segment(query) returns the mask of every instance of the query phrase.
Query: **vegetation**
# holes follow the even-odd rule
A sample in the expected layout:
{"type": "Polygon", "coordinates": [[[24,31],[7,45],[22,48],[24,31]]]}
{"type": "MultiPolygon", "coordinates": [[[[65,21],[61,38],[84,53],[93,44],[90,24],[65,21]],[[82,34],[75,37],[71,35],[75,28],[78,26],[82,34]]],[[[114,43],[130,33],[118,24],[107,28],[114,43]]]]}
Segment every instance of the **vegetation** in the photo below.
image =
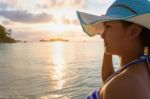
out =
{"type": "Polygon", "coordinates": [[[40,42],[54,42],[59,41],[64,42],[68,42],[70,40],[59,38],[52,38],[47,40],[41,39],[40,42]]]}
{"type": "Polygon", "coordinates": [[[12,30],[10,29],[7,30],[4,26],[0,25],[0,43],[13,43],[17,42],[15,39],[11,38],[11,36],[12,30]]]}

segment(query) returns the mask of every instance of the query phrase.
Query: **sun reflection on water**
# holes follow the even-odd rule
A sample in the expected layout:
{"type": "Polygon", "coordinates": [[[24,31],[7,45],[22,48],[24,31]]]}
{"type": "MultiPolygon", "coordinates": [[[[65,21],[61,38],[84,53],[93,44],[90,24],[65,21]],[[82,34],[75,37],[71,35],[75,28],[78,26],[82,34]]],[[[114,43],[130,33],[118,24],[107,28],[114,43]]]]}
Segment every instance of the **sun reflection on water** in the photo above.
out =
{"type": "Polygon", "coordinates": [[[63,42],[56,42],[54,43],[53,44],[53,59],[54,57],[53,63],[55,64],[54,69],[54,73],[53,77],[56,81],[56,86],[54,86],[54,89],[62,89],[63,86],[65,82],[65,79],[62,78],[65,76],[65,72],[63,72],[64,70],[64,66],[65,62],[63,54],[63,46],[64,48],[63,42]]]}

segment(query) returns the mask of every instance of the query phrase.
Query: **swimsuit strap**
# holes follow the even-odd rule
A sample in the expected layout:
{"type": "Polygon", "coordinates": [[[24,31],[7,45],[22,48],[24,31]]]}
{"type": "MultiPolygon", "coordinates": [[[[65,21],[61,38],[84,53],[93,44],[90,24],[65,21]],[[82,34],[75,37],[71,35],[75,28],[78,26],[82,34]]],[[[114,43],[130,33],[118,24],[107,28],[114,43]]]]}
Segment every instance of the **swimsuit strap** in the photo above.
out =
{"type": "MultiPolygon", "coordinates": [[[[146,61],[149,66],[149,71],[150,69],[150,56],[146,55],[140,55],[142,56],[138,59],[131,62],[130,62],[114,73],[105,81],[108,82],[110,80],[116,75],[120,73],[127,68],[133,64],[140,63],[146,61]]],[[[100,99],[100,94],[99,94],[101,90],[101,88],[97,90],[96,90],[92,93],[93,94],[89,96],[85,99],[100,99]]],[[[149,72],[150,74],[150,71],[149,72]]]]}
{"type": "Polygon", "coordinates": [[[148,71],[150,75],[150,56],[147,55],[146,60],[148,71]]]}
{"type": "Polygon", "coordinates": [[[114,73],[108,77],[108,79],[104,82],[106,83],[110,80],[116,75],[120,73],[127,68],[131,66],[132,66],[132,64],[140,63],[146,61],[146,59],[149,64],[150,62],[150,56],[146,55],[140,55],[142,56],[138,59],[128,63],[122,67],[122,68],[118,70],[114,73]]]}

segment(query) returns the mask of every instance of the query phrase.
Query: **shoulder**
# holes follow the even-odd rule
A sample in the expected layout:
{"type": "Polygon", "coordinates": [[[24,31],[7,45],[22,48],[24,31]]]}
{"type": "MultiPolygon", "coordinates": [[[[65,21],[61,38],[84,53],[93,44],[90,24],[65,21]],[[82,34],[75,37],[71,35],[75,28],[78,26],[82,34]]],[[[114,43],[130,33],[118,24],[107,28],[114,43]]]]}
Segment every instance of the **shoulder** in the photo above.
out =
{"type": "Polygon", "coordinates": [[[136,82],[135,78],[130,75],[131,76],[124,74],[120,74],[122,75],[119,75],[115,77],[109,82],[104,86],[103,93],[103,99],[143,99],[139,97],[140,95],[140,91],[136,91],[139,90],[138,84],[136,82]]]}

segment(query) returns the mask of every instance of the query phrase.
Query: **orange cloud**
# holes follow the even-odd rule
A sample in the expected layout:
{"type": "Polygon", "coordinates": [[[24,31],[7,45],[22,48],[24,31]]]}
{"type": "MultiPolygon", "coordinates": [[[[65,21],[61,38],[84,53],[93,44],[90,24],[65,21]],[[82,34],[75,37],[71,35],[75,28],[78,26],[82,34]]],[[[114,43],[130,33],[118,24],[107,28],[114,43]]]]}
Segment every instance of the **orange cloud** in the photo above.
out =
{"type": "Polygon", "coordinates": [[[85,3],[86,5],[85,0],[39,0],[38,5],[39,6],[45,8],[54,8],[67,7],[78,7],[82,8],[85,7],[85,3]]]}
{"type": "Polygon", "coordinates": [[[64,17],[63,16],[62,21],[64,24],[70,24],[71,22],[71,20],[64,17]]]}
{"type": "Polygon", "coordinates": [[[73,19],[72,22],[72,24],[77,25],[79,25],[79,21],[77,19],[73,19]]]}
{"type": "Polygon", "coordinates": [[[63,24],[67,24],[70,25],[68,24],[72,25],[70,24],[75,25],[79,25],[79,23],[78,19],[71,19],[64,17],[62,17],[62,20],[63,24]]]}

